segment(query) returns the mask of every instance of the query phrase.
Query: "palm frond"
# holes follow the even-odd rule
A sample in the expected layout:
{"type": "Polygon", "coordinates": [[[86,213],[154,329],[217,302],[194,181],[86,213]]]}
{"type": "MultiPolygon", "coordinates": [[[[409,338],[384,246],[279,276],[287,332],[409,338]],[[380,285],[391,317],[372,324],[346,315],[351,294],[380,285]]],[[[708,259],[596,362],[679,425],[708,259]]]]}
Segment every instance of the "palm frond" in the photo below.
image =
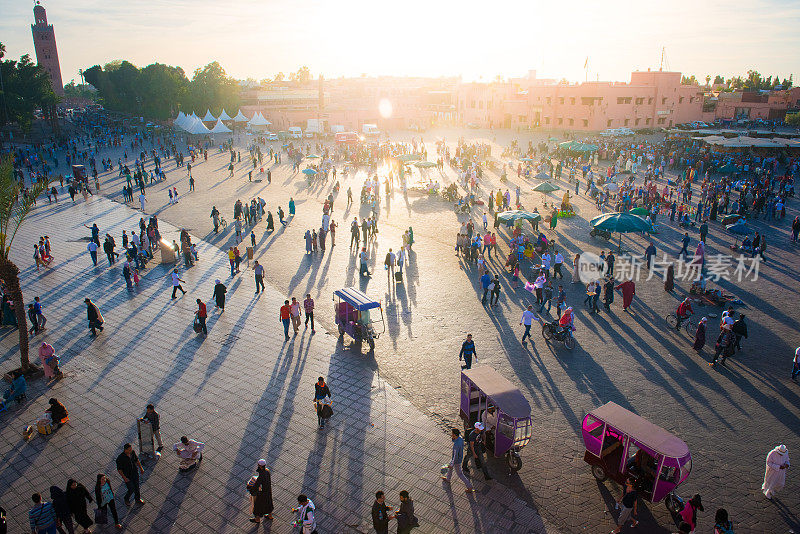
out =
{"type": "Polygon", "coordinates": [[[9,155],[0,159],[0,254],[3,258],[8,259],[13,240],[19,228],[33,207],[34,199],[43,193],[49,186],[49,181],[37,181],[29,188],[27,198],[20,197],[22,186],[15,178],[13,172],[13,156],[9,155]]]}

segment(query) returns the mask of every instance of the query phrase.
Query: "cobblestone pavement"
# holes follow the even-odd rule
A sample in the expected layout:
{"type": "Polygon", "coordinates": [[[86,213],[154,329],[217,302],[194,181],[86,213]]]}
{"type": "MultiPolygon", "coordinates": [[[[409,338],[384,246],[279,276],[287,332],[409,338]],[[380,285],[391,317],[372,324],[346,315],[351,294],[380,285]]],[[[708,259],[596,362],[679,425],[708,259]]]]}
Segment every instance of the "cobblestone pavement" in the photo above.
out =
{"type": "MultiPolygon", "coordinates": [[[[333,216],[339,225],[336,247],[313,257],[304,257],[302,236],[306,229],[319,226],[322,202],[334,184],[307,184],[301,175],[292,175],[288,165],[272,167],[272,183],[247,181],[247,167],[237,164],[235,178],[227,180],[226,155],[210,152],[208,161],[193,166],[197,187],[176,206],[167,205],[166,187],[176,185],[183,195],[188,186],[185,170],[169,170],[167,182],[148,188],[148,210],[223,249],[234,242],[232,227],[216,236],[211,229],[210,208],[214,203],[230,222],[234,200],[262,195],[273,213],[293,196],[299,211],[287,227],[265,235],[263,222],[256,225],[257,257],[267,268],[267,279],[281,292],[299,297],[310,291],[323,311],[333,289],[354,284],[384,301],[388,332],[378,340],[373,359],[382,378],[415,406],[442,423],[456,421],[458,401],[458,349],[467,331],[475,334],[480,364],[492,366],[519,386],[533,407],[534,441],[522,451],[523,467],[516,477],[498,476],[498,483],[566,532],[603,531],[614,524],[605,511],[620,491],[614,483],[596,484],[584,462],[579,426],[586,412],[611,399],[675,433],[687,442],[693,455],[693,473],[679,491],[683,496],[701,492],[706,509],[699,520],[702,529],[713,522],[713,511],[722,505],[730,511],[738,532],[782,532],[798,528],[795,482],[790,472],[786,490],[772,503],[760,495],[765,454],[779,441],[798,451],[798,386],[789,380],[790,359],[797,344],[797,249],[788,243],[788,227],[797,210],[796,200],[789,203],[784,223],[767,231],[770,259],[757,282],[720,285],[743,299],[750,331],[742,352],[719,371],[705,366],[711,346],[698,358],[687,335],[669,332],[663,319],[687,293],[688,283],[676,281],[675,293],[665,293],[660,281],[640,281],[631,314],[621,313],[619,294],[610,313],[590,315],[582,310],[583,289],[564,276],[569,303],[577,307],[577,347],[571,353],[538,337],[526,348],[520,344],[519,315],[532,295],[512,288],[508,275],[501,275],[502,297],[497,309],[480,305],[476,267],[457,258],[452,251],[460,218],[441,200],[396,191],[382,202],[379,239],[370,249],[374,277],[358,278],[355,256],[348,248],[350,219],[368,214],[360,205],[345,207],[345,191],[352,186],[356,199],[365,174],[342,178],[333,216]],[[386,250],[400,246],[400,235],[411,224],[416,241],[402,286],[387,282],[381,267],[386,250]]],[[[556,233],[546,231],[572,256],[575,252],[609,250],[607,242],[588,237],[588,220],[597,213],[582,194],[574,203],[579,216],[559,222],[556,233]]],[[[643,506],[640,519],[646,532],[670,532],[676,529],[661,504],[643,506]]],[[[512,176],[504,188],[521,184],[523,204],[543,210],[543,202],[560,201],[561,191],[548,197],[530,192],[532,183],[512,176]]],[[[653,238],[660,254],[676,255],[680,236],[669,222],[659,219],[662,232],[653,238]]],[[[710,224],[709,253],[725,252],[730,241],[718,224],[710,224]]],[[[717,337],[719,308],[698,309],[698,315],[710,314],[709,344],[717,337]]],[[[647,241],[626,235],[622,247],[641,254],[647,241]]],[[[104,192],[116,198],[122,183],[113,177],[104,181],[104,192]]],[[[318,317],[325,329],[333,330],[330,312],[319,311],[318,317]]],[[[443,177],[432,171],[432,178],[450,183],[455,177],[449,169],[443,177]]],[[[426,139],[445,134],[449,142],[457,138],[455,132],[425,133],[426,139]]],[[[489,174],[484,190],[501,185],[496,175],[489,174]]],[[[491,257],[489,267],[500,273],[504,260],[491,257]]],[[[692,247],[696,244],[697,230],[691,229],[692,247]]]]}
{"type": "MultiPolygon", "coordinates": [[[[167,266],[154,265],[144,273],[139,289],[127,292],[119,263],[110,268],[104,260],[94,268],[86,250],[84,223],[97,222],[101,229],[117,235],[138,223],[136,212],[100,197],[73,206],[69,201],[39,207],[17,236],[20,246],[46,232],[52,239],[57,268],[36,273],[22,252],[15,257],[22,269],[23,289],[29,300],[41,294],[48,330],[32,340],[32,354],[43,339],[54,345],[60,355],[65,378],[46,387],[42,380],[31,381],[28,402],[0,414],[0,504],[9,511],[10,532],[26,532],[29,495],[74,477],[91,489],[97,472],[109,473],[118,496],[125,492],[113,462],[124,442],[136,442],[136,420],[148,403],[154,403],[161,414],[165,450],[162,459],[146,461],[141,492],[147,504],[129,510],[117,498],[127,531],[155,533],[239,532],[260,530],[249,523],[245,484],[260,457],[267,458],[272,474],[277,519],[261,529],[274,532],[291,532],[289,510],[298,494],[305,491],[317,504],[320,533],[369,532],[369,510],[375,490],[386,490],[389,503],[399,505],[398,491],[410,490],[424,532],[553,532],[530,505],[503,484],[476,481],[477,493],[466,496],[459,480],[449,489],[440,482],[438,468],[448,458],[449,440],[441,427],[416,409],[382,378],[374,361],[346,350],[331,336],[306,330],[286,343],[277,316],[284,297],[271,287],[259,296],[253,295],[252,279],[241,273],[231,283],[224,255],[214,246],[199,242],[200,262],[181,273],[188,294],[172,302],[167,266]],[[58,397],[70,411],[70,424],[50,435],[24,442],[20,431],[43,412],[50,397],[58,397]],[[229,299],[224,313],[210,313],[208,338],[202,339],[191,330],[196,297],[204,298],[212,311],[211,296],[215,276],[227,280],[229,299]],[[181,475],[170,447],[183,434],[207,443],[201,468],[181,475]],[[312,402],[314,381],[325,375],[333,392],[335,416],[326,430],[318,432],[312,402]],[[91,296],[106,318],[106,328],[96,339],[88,336],[84,297],[91,296]]],[[[5,372],[18,364],[17,331],[5,328],[0,343],[0,368],[5,372]]],[[[177,240],[178,230],[162,221],[164,237],[177,240]]]]}

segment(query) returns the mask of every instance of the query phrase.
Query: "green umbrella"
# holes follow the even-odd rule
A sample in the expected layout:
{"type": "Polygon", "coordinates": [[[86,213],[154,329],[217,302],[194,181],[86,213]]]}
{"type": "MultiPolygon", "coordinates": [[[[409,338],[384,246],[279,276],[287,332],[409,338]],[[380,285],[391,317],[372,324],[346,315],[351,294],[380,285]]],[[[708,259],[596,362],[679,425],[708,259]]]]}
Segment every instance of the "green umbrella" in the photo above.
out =
{"type": "Polygon", "coordinates": [[[717,172],[725,174],[727,174],[739,172],[739,169],[734,165],[729,163],[729,164],[724,165],[717,170],[717,172]]]}
{"type": "Polygon", "coordinates": [[[419,161],[412,164],[419,168],[427,168],[436,167],[437,165],[436,163],[428,161],[419,161]]]}
{"type": "Polygon", "coordinates": [[[564,150],[571,150],[576,145],[577,145],[581,144],[575,141],[566,141],[558,144],[558,148],[564,150]]]}
{"type": "Polygon", "coordinates": [[[622,234],[632,232],[643,232],[654,233],[655,231],[652,224],[645,219],[628,212],[613,212],[600,215],[591,220],[590,224],[595,228],[612,232],[620,232],[620,237],[619,248],[621,250],[622,234]]]}
{"type": "Polygon", "coordinates": [[[497,220],[510,226],[519,220],[527,220],[533,222],[541,220],[541,215],[537,213],[520,210],[512,210],[508,211],[502,212],[497,215],[497,220]]]}
{"type": "Polygon", "coordinates": [[[648,216],[650,212],[646,208],[642,207],[636,207],[629,211],[629,213],[642,217],[644,217],[648,216]]]}
{"type": "Polygon", "coordinates": [[[544,182],[533,188],[533,191],[547,193],[553,192],[561,189],[560,187],[550,182],[544,182]]]}
{"type": "Polygon", "coordinates": [[[403,162],[415,161],[420,159],[417,155],[411,154],[405,154],[398,156],[396,159],[403,162]]]}
{"type": "Polygon", "coordinates": [[[305,157],[311,159],[316,159],[322,157],[320,156],[315,154],[312,154],[307,156],[305,157]]]}

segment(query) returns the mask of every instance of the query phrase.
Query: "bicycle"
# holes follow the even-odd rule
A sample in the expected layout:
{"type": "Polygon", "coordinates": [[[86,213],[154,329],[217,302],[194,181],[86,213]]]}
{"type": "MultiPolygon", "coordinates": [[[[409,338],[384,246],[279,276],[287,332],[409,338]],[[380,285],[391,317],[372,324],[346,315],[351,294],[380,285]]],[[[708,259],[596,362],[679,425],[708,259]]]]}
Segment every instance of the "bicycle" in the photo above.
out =
{"type": "MultiPolygon", "coordinates": [[[[681,325],[689,335],[695,335],[697,327],[697,324],[692,320],[690,316],[683,320],[682,325],[681,325]]],[[[678,319],[676,314],[672,313],[666,316],[665,319],[670,328],[675,329],[677,324],[678,319]]]]}

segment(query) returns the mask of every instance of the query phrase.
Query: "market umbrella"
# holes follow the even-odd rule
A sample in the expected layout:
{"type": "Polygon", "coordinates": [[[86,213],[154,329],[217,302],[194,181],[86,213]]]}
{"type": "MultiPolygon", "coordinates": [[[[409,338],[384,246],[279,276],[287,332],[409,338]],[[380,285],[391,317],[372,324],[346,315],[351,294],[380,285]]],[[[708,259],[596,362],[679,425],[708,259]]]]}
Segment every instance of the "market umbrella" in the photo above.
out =
{"type": "Polygon", "coordinates": [[[430,168],[435,167],[438,165],[436,163],[428,161],[417,161],[412,164],[418,168],[430,168]]]}
{"type": "Polygon", "coordinates": [[[562,189],[558,186],[550,182],[544,182],[533,188],[533,191],[544,193],[549,193],[562,189]]]}
{"type": "Polygon", "coordinates": [[[719,173],[728,174],[738,172],[738,168],[735,165],[731,164],[726,164],[719,168],[718,171],[719,173]]]}
{"type": "Polygon", "coordinates": [[[534,176],[536,177],[534,178],[541,180],[548,180],[551,178],[550,175],[543,171],[534,176]]]}
{"type": "Polygon", "coordinates": [[[541,220],[541,215],[538,213],[530,212],[522,210],[512,210],[508,211],[502,212],[497,215],[497,220],[510,226],[519,220],[527,220],[533,222],[541,220]]]}
{"type": "Polygon", "coordinates": [[[721,223],[726,226],[731,225],[744,218],[741,215],[737,214],[730,214],[728,215],[727,215],[721,219],[721,223]]]}
{"type": "Polygon", "coordinates": [[[317,171],[313,169],[309,168],[307,168],[302,170],[302,173],[306,174],[308,176],[316,175],[317,173],[317,171]]]}
{"type": "Polygon", "coordinates": [[[531,158],[523,157],[525,158],[520,158],[520,161],[529,162],[531,162],[535,160],[531,158]]]}
{"type": "Polygon", "coordinates": [[[736,240],[736,244],[738,247],[738,236],[743,235],[750,235],[755,231],[743,221],[745,220],[740,220],[739,222],[726,226],[727,231],[737,236],[736,240]]]}
{"type": "Polygon", "coordinates": [[[646,208],[642,207],[637,207],[630,210],[629,213],[642,217],[646,217],[650,212],[646,208]]]}
{"type": "Polygon", "coordinates": [[[419,160],[420,159],[417,155],[411,154],[404,154],[402,155],[401,155],[396,158],[400,161],[406,162],[419,160]]]}
{"type": "Polygon", "coordinates": [[[653,225],[645,219],[628,212],[611,212],[596,217],[590,221],[592,227],[603,230],[620,233],[620,238],[619,247],[621,250],[622,233],[643,232],[654,233],[653,225]]]}
{"type": "Polygon", "coordinates": [[[306,156],[306,158],[311,159],[316,159],[322,157],[320,156],[315,154],[311,154],[311,155],[306,156]]]}

